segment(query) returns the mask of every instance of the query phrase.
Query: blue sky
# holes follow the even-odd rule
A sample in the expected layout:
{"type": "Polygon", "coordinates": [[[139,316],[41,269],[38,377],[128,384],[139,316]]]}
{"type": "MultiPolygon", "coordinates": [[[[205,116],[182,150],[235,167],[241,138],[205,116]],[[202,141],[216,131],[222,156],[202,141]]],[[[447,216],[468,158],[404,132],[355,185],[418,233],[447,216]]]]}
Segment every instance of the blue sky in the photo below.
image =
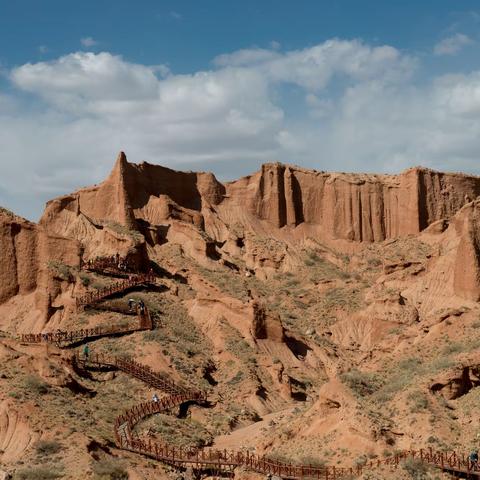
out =
{"type": "Polygon", "coordinates": [[[158,163],[181,169],[212,170],[220,179],[232,179],[257,169],[262,162],[277,160],[323,170],[395,172],[419,164],[438,169],[480,173],[478,154],[480,147],[480,6],[477,1],[261,1],[142,1],[110,0],[82,1],[0,0],[0,204],[34,220],[39,216],[47,199],[104,179],[118,151],[124,148],[130,161],[158,163]]]}
{"type": "Polygon", "coordinates": [[[81,48],[80,39],[90,37],[96,40],[95,50],[103,50],[122,55],[128,60],[147,64],[166,63],[177,73],[186,73],[207,68],[214,57],[222,53],[255,46],[267,48],[272,41],[279,42],[285,50],[305,48],[335,37],[350,39],[358,37],[371,44],[390,44],[397,48],[426,53],[449,32],[460,29],[470,35],[477,35],[480,6],[477,1],[407,0],[402,1],[366,0],[297,1],[253,0],[231,1],[227,0],[179,1],[86,0],[81,2],[58,0],[1,0],[0,5],[0,45],[5,46],[0,51],[0,63],[11,66],[34,61],[53,59],[81,48]],[[45,52],[38,51],[41,46],[47,47],[45,52]]]}

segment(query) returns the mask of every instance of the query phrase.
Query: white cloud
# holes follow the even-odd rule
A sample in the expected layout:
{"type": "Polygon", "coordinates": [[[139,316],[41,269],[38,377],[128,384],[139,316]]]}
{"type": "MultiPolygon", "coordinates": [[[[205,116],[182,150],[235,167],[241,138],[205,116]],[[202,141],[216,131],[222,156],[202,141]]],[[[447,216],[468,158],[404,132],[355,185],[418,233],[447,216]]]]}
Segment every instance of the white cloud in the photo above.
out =
{"type": "Polygon", "coordinates": [[[87,37],[85,37],[81,38],[80,42],[84,47],[89,48],[98,45],[98,42],[91,37],[89,36],[87,37]]]}
{"type": "Polygon", "coordinates": [[[107,174],[118,151],[122,148],[133,162],[145,160],[180,168],[211,169],[231,178],[253,171],[261,162],[278,160],[323,169],[363,171],[396,171],[419,163],[441,169],[478,171],[477,153],[480,149],[480,72],[463,75],[445,75],[417,85],[415,75],[418,60],[389,46],[370,46],[361,42],[333,39],[310,48],[284,52],[265,49],[242,50],[217,57],[211,70],[176,76],[167,67],[136,64],[106,52],[96,53],[76,52],[51,61],[23,65],[8,72],[11,84],[0,96],[0,144],[2,148],[2,174],[0,178],[0,203],[32,216],[39,213],[39,202],[81,186],[98,182],[107,174]]]}
{"type": "Polygon", "coordinates": [[[48,47],[44,45],[40,45],[38,48],[38,50],[40,54],[44,54],[48,52],[49,51],[48,47]]]}
{"type": "Polygon", "coordinates": [[[417,61],[413,58],[402,54],[396,49],[389,46],[371,47],[359,41],[348,41],[333,39],[316,46],[300,50],[287,52],[282,54],[271,50],[254,49],[237,51],[232,54],[219,56],[215,60],[215,64],[224,67],[230,66],[257,67],[265,77],[274,82],[285,82],[295,84],[310,91],[317,91],[326,87],[333,77],[343,77],[355,80],[364,80],[370,78],[381,78],[386,81],[397,81],[411,75],[415,68],[417,61]]]}
{"type": "Polygon", "coordinates": [[[275,40],[271,40],[269,46],[270,44],[270,48],[274,50],[279,50],[281,47],[281,43],[275,40]]]}
{"type": "Polygon", "coordinates": [[[472,39],[464,34],[459,33],[443,39],[435,45],[434,50],[435,55],[441,56],[442,55],[454,55],[460,51],[465,47],[473,43],[472,39]]]}

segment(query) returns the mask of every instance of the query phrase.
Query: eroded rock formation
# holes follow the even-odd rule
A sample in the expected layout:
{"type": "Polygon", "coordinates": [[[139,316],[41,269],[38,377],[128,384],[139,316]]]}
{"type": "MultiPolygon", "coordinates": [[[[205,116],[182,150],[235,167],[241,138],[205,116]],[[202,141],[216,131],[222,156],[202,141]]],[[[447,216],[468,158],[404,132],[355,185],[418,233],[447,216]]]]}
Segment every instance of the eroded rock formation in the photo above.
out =
{"type": "Polygon", "coordinates": [[[0,217],[1,272],[0,303],[16,295],[34,291],[40,282],[45,288],[37,299],[37,305],[46,315],[60,288],[46,272],[49,262],[58,261],[74,267],[91,258],[116,254],[133,258],[138,265],[148,262],[148,250],[167,243],[180,245],[183,251],[202,264],[219,260],[227,267],[229,255],[243,255],[247,269],[258,269],[260,275],[283,268],[291,261],[288,244],[298,244],[307,238],[322,242],[374,242],[420,232],[439,222],[443,225],[462,209],[456,221],[458,234],[461,238],[455,275],[455,293],[471,300],[480,299],[480,275],[479,258],[480,244],[478,202],[469,203],[480,194],[480,178],[461,174],[447,174],[416,167],[397,175],[352,174],[319,172],[276,163],[263,165],[258,173],[222,185],[211,173],[180,172],[148,163],[130,164],[122,151],[108,179],[102,183],[50,201],[38,225],[4,213],[0,217]],[[261,237],[286,241],[281,249],[254,240],[261,237]]]}
{"type": "Polygon", "coordinates": [[[219,183],[211,173],[180,172],[147,163],[137,165],[128,163],[122,151],[112,172],[106,181],[101,184],[49,202],[41,222],[59,232],[65,230],[65,220],[59,221],[65,211],[85,217],[96,222],[108,220],[133,229],[158,231],[158,226],[169,220],[178,220],[192,224],[208,232],[215,240],[225,241],[229,235],[226,226],[235,223],[249,225],[263,219],[272,229],[310,225],[319,227],[318,235],[338,239],[373,242],[409,234],[416,234],[438,220],[451,217],[465,204],[480,195],[480,178],[461,174],[447,174],[421,168],[414,168],[397,175],[344,174],[319,172],[280,164],[265,164],[259,172],[226,184],[219,183]]]}

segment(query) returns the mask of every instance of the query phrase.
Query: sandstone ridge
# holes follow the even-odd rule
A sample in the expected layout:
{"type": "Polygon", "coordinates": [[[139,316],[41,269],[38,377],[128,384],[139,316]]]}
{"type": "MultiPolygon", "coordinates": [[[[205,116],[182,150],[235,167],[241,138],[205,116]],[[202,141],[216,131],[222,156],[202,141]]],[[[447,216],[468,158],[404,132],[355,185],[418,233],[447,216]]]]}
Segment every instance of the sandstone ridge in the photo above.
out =
{"type": "Polygon", "coordinates": [[[98,186],[80,190],[71,195],[50,202],[40,223],[49,224],[63,209],[98,220],[107,219],[132,228],[157,226],[171,219],[179,219],[206,230],[215,240],[225,241],[226,232],[219,225],[238,223],[254,226],[260,221],[270,229],[309,228],[317,237],[364,242],[380,241],[420,232],[436,221],[450,218],[464,205],[480,195],[480,177],[454,173],[443,173],[423,168],[413,168],[397,175],[353,174],[320,172],[278,163],[264,164],[260,171],[238,180],[223,184],[210,173],[182,172],[144,162],[138,165],[127,162],[125,155],[122,151],[109,177],[98,186]]]}

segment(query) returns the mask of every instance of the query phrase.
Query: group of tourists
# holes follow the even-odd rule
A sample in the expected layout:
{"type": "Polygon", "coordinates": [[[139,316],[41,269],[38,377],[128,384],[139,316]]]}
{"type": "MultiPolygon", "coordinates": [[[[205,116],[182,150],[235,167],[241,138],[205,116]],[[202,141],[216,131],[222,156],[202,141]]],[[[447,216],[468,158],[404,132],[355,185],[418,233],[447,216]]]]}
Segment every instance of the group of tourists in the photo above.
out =
{"type": "Polygon", "coordinates": [[[478,454],[478,450],[474,450],[470,453],[469,458],[469,460],[473,469],[475,469],[475,470],[479,468],[478,459],[479,461],[478,454]]]}
{"type": "Polygon", "coordinates": [[[135,308],[142,316],[145,312],[145,304],[142,299],[138,300],[138,301],[132,298],[129,298],[128,303],[129,311],[134,311],[135,308]]]}
{"type": "Polygon", "coordinates": [[[87,260],[85,264],[87,269],[92,270],[99,270],[114,269],[123,272],[134,270],[134,267],[129,259],[121,257],[117,252],[115,255],[103,257],[99,257],[92,259],[87,260]]]}

